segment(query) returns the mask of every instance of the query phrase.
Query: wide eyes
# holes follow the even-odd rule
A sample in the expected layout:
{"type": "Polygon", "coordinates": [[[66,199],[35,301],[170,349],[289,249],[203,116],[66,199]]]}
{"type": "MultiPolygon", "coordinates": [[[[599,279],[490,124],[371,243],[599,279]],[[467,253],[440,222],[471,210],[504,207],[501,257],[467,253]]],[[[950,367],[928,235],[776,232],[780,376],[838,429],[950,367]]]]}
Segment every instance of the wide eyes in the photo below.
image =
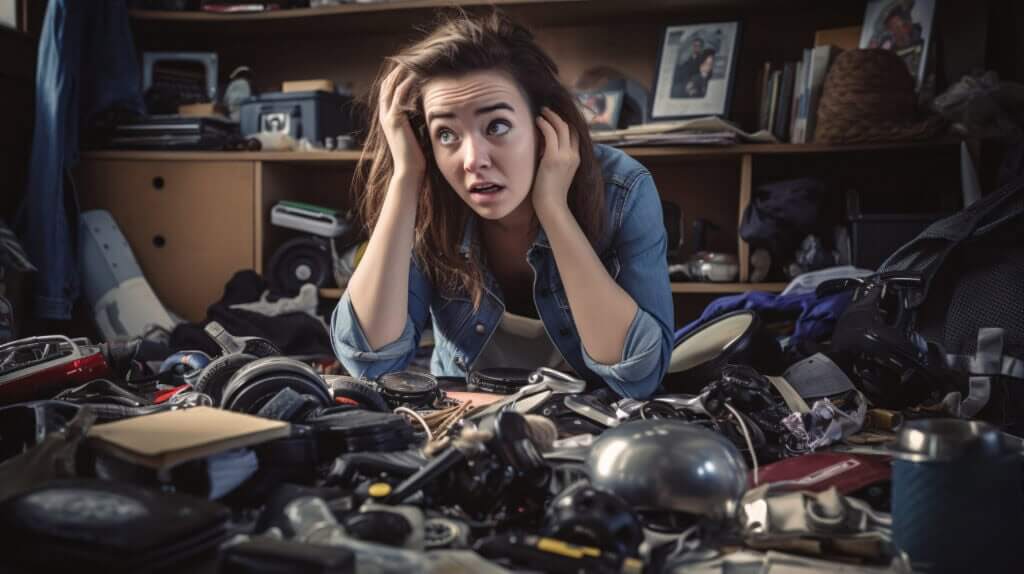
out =
{"type": "Polygon", "coordinates": [[[508,122],[501,120],[496,120],[489,123],[487,131],[489,135],[503,135],[507,133],[511,128],[508,122]]]}
{"type": "Polygon", "coordinates": [[[442,128],[437,131],[436,136],[439,143],[443,145],[448,145],[454,142],[456,137],[453,131],[447,128],[442,128]]]}
{"type": "MultiPolygon", "coordinates": [[[[487,125],[486,132],[487,136],[502,136],[508,133],[511,128],[511,124],[505,120],[493,120],[487,125]]],[[[441,145],[450,145],[458,142],[458,137],[455,132],[448,128],[443,127],[436,130],[435,137],[441,145]]]]}

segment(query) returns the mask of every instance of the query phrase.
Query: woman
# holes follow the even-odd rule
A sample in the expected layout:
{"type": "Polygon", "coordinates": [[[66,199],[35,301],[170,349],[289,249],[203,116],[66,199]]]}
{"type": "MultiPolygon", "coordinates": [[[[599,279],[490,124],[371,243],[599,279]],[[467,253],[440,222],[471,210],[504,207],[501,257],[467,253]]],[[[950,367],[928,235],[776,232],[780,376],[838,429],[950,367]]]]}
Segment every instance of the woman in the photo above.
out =
{"type": "Polygon", "coordinates": [[[685,87],[686,97],[697,98],[702,98],[706,95],[708,86],[714,67],[715,56],[716,52],[712,49],[706,49],[700,56],[699,60],[700,64],[687,82],[685,87]]]}
{"type": "Polygon", "coordinates": [[[623,396],[646,397],[654,391],[667,369],[671,348],[673,313],[666,261],[666,238],[657,191],[648,170],[618,150],[593,144],[573,96],[558,81],[556,67],[524,28],[495,13],[482,18],[459,17],[438,26],[432,34],[389,59],[371,90],[372,118],[366,144],[353,181],[370,234],[368,245],[332,317],[332,341],[342,363],[352,375],[370,378],[406,368],[430,319],[435,346],[430,369],[437,375],[465,375],[473,369],[502,366],[570,368],[587,381],[603,382],[623,396]]]}

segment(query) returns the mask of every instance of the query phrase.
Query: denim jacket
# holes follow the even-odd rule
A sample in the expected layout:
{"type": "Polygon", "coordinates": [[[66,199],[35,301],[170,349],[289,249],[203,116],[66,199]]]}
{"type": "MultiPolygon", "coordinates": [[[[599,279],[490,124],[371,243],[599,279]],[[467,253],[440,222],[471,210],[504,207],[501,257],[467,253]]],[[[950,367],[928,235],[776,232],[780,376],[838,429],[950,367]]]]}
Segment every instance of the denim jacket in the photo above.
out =
{"type": "Polygon", "coordinates": [[[34,129],[26,195],[19,209],[16,226],[27,252],[38,270],[35,282],[35,314],[40,318],[63,320],[71,318],[72,306],[80,291],[77,258],[74,247],[78,207],[73,187],[65,185],[68,170],[78,163],[79,125],[88,121],[94,113],[115,106],[139,112],[143,111],[138,68],[127,8],[124,0],[107,1],[49,0],[39,41],[36,72],[34,129]]]}
{"type": "MultiPolygon", "coordinates": [[[[658,193],[648,169],[618,149],[597,144],[594,150],[604,175],[607,221],[606,232],[598,245],[598,255],[612,278],[634,299],[639,308],[628,330],[621,359],[613,364],[600,364],[588,355],[582,345],[548,239],[542,228],[526,256],[535,276],[533,296],[539,316],[549,336],[569,365],[587,382],[603,382],[624,397],[645,398],[655,391],[668,368],[672,345],[673,307],[666,260],[667,241],[658,193]]],[[[430,370],[436,375],[465,376],[490,338],[505,312],[500,289],[491,271],[484,269],[485,292],[477,312],[468,296],[443,295],[430,284],[413,257],[409,277],[408,320],[400,338],[373,351],[356,319],[348,293],[344,293],[331,318],[332,344],[343,366],[354,376],[372,378],[404,368],[412,358],[428,319],[432,319],[434,343],[430,370]]],[[[476,240],[477,219],[473,217],[467,226],[461,249],[467,257],[476,240]]]]}

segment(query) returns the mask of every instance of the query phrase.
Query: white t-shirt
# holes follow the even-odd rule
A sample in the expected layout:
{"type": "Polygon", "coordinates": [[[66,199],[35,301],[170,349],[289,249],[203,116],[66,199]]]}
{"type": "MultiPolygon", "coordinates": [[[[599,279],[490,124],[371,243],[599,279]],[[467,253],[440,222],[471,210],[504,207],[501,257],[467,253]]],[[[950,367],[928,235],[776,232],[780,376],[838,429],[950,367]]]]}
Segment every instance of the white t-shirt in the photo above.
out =
{"type": "Polygon", "coordinates": [[[534,369],[544,366],[568,372],[572,371],[546,332],[542,320],[511,313],[506,311],[488,343],[481,351],[473,366],[474,370],[501,367],[513,367],[534,369]]]}

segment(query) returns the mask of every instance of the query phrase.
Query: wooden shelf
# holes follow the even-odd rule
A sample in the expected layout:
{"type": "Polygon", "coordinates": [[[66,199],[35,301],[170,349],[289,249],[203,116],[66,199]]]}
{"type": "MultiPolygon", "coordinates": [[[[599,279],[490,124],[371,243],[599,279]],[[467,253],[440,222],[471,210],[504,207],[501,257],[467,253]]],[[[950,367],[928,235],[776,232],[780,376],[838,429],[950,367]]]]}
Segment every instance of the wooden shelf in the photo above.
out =
{"type": "Polygon", "coordinates": [[[83,152],[83,159],[100,160],[170,161],[254,161],[296,163],[328,163],[355,164],[360,156],[361,150],[318,151],[308,152],[246,152],[224,151],[153,151],[131,150],[104,150],[83,152]]]}
{"type": "Polygon", "coordinates": [[[319,293],[320,297],[326,299],[340,299],[341,295],[341,288],[320,288],[319,293]]]}
{"type": "MultiPolygon", "coordinates": [[[[627,147],[620,148],[632,157],[643,159],[729,158],[750,155],[754,156],[819,154],[922,149],[956,144],[959,140],[943,139],[933,141],[846,145],[814,144],[746,144],[718,147],[683,146],[627,147]]],[[[309,152],[242,152],[220,151],[161,151],[103,150],[83,152],[82,157],[88,159],[155,161],[254,161],[297,163],[328,163],[355,164],[361,155],[360,150],[321,151],[309,152]]]]}
{"type": "Polygon", "coordinates": [[[807,4],[807,0],[634,0],[627,2],[619,0],[404,0],[367,3],[351,3],[328,6],[249,13],[213,13],[198,11],[174,11],[130,10],[129,14],[136,22],[213,24],[234,23],[244,26],[248,23],[269,22],[293,22],[318,23],[331,22],[332,26],[342,25],[353,26],[361,24],[376,27],[381,24],[394,29],[404,28],[411,22],[423,23],[424,15],[439,10],[461,7],[469,10],[486,9],[496,6],[530,24],[559,25],[573,25],[589,21],[607,20],[646,14],[719,12],[723,9],[750,7],[766,10],[776,10],[780,8],[798,8],[807,4]]]}
{"type": "MultiPolygon", "coordinates": [[[[722,294],[741,293],[751,291],[763,291],[776,293],[780,292],[786,287],[787,283],[721,283],[699,282],[672,282],[671,287],[673,293],[696,294],[722,294]]],[[[321,288],[319,291],[320,297],[327,299],[338,299],[341,295],[341,289],[335,288],[321,288]]]]}
{"type": "Polygon", "coordinates": [[[313,8],[303,8],[247,13],[216,13],[197,11],[173,11],[129,10],[130,16],[136,20],[170,22],[212,22],[223,23],[227,20],[234,21],[274,21],[343,16],[414,10],[429,10],[456,6],[469,7],[494,5],[504,7],[511,7],[528,4],[562,4],[579,3],[587,0],[560,0],[556,2],[541,0],[406,0],[388,2],[343,4],[313,8]]]}

